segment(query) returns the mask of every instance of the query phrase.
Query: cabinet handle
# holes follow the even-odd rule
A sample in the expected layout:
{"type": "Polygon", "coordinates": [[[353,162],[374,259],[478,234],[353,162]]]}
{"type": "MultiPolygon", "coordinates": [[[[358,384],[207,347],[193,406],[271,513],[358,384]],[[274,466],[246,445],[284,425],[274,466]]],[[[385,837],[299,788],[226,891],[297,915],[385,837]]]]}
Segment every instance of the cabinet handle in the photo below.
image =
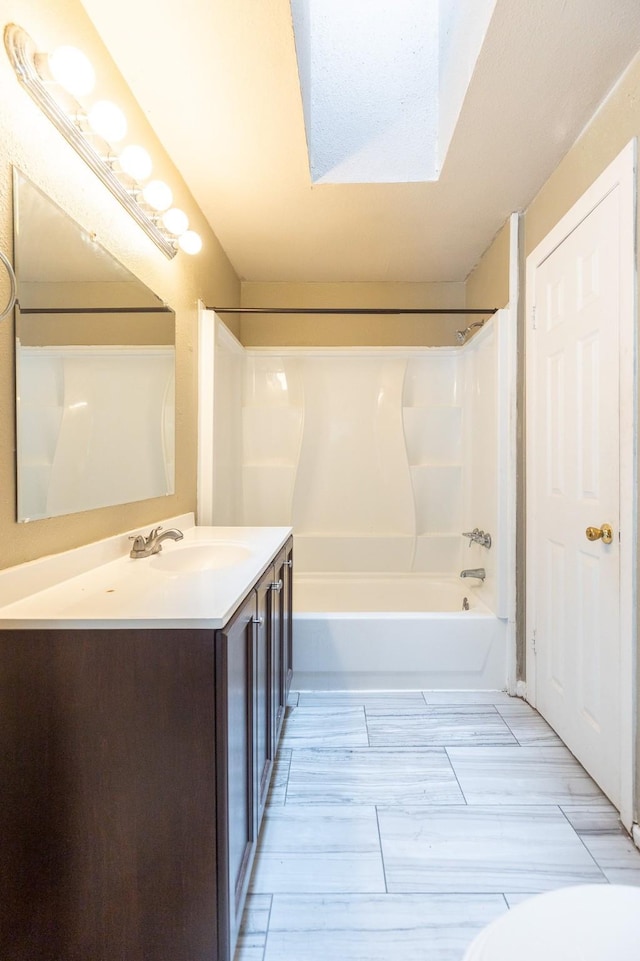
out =
{"type": "Polygon", "coordinates": [[[286,565],[288,568],[292,568],[292,559],[288,559],[286,562],[286,565]]]}
{"type": "Polygon", "coordinates": [[[283,586],[283,581],[284,580],[280,579],[276,582],[272,582],[271,587],[274,591],[278,592],[282,590],[283,586]]]}
{"type": "Polygon", "coordinates": [[[259,626],[262,626],[264,622],[264,618],[261,616],[255,616],[251,619],[253,623],[259,626]]]}

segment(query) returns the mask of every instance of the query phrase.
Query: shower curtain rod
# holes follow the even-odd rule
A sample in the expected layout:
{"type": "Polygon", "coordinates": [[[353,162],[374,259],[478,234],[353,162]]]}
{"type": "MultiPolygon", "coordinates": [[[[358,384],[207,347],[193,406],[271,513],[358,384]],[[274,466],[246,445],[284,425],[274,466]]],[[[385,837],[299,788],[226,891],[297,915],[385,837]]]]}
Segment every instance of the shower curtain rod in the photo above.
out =
{"type": "Polygon", "coordinates": [[[436,315],[441,314],[464,315],[480,315],[495,314],[499,308],[489,308],[485,309],[475,308],[337,308],[322,308],[304,307],[300,308],[282,307],[206,307],[220,314],[234,313],[241,314],[304,314],[327,315],[337,314],[344,315],[394,315],[398,314],[419,315],[436,315]]]}
{"type": "Polygon", "coordinates": [[[175,313],[170,307],[164,305],[156,307],[88,307],[56,308],[45,307],[33,308],[20,308],[19,303],[18,304],[21,315],[36,315],[45,314],[50,315],[87,314],[154,313],[175,313]]]}

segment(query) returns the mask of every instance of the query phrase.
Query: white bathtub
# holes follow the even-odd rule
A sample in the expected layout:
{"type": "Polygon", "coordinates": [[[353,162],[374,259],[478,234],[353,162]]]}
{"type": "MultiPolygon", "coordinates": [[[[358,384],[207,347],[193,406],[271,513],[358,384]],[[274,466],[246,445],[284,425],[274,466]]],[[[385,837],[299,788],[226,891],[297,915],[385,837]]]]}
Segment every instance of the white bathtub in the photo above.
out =
{"type": "Polygon", "coordinates": [[[477,598],[477,582],[423,575],[393,574],[301,573],[294,577],[294,687],[299,690],[361,690],[446,689],[500,690],[506,686],[506,621],[498,618],[477,598]],[[468,598],[470,610],[463,610],[463,598],[468,598]]]}

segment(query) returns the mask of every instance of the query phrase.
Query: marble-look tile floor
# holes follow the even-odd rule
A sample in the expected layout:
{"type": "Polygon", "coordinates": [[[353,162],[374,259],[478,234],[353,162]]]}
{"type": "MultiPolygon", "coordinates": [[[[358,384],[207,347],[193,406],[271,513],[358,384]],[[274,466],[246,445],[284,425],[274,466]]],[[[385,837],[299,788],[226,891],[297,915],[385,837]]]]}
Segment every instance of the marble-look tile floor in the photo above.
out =
{"type": "Polygon", "coordinates": [[[275,768],[235,961],[460,961],[469,942],[491,920],[535,893],[580,883],[622,883],[640,885],[640,853],[620,824],[614,808],[540,715],[527,704],[499,692],[313,693],[292,694],[275,768]]]}

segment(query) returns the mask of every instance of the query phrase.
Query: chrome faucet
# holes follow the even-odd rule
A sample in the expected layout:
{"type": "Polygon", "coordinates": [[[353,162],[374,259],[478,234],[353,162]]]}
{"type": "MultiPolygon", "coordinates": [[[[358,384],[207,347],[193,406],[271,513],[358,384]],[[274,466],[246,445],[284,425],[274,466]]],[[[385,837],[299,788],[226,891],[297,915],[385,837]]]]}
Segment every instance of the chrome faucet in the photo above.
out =
{"type": "Polygon", "coordinates": [[[474,569],[468,569],[461,571],[460,576],[462,578],[472,577],[477,578],[482,581],[484,581],[486,577],[486,572],[484,568],[478,568],[474,569]]]}
{"type": "Polygon", "coordinates": [[[159,526],[152,529],[147,538],[142,534],[134,535],[129,538],[133,543],[130,553],[130,558],[138,558],[147,557],[159,553],[162,549],[162,541],[169,539],[176,541],[182,540],[184,535],[179,529],[169,529],[160,533],[163,527],[159,526]]]}
{"type": "Polygon", "coordinates": [[[473,541],[486,548],[490,548],[492,543],[492,539],[490,534],[483,531],[476,527],[470,532],[462,532],[463,537],[469,538],[469,547],[473,541]]]}
{"type": "Polygon", "coordinates": [[[474,329],[483,327],[486,321],[485,319],[472,323],[464,329],[458,330],[456,332],[456,339],[459,344],[464,344],[466,340],[468,334],[474,329]]]}

